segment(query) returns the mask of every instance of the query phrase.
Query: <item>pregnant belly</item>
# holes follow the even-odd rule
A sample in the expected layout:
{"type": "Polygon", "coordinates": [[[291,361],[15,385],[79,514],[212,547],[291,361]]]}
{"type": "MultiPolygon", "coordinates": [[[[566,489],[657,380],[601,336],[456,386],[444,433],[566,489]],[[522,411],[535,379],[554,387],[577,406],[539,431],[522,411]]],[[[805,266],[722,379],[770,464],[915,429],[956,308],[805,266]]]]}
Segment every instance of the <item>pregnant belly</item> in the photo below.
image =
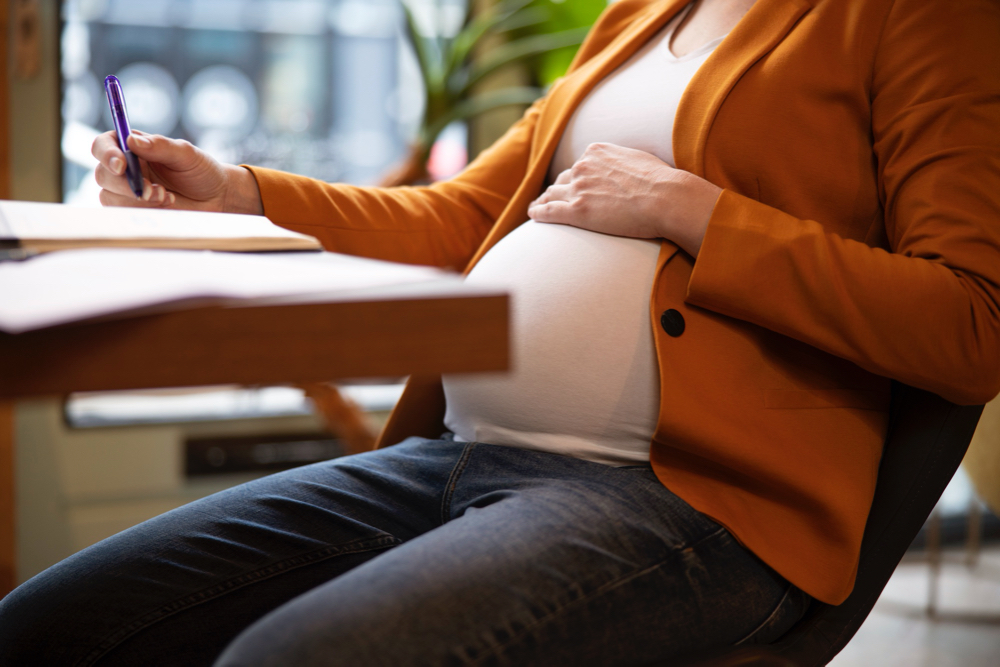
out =
{"type": "Polygon", "coordinates": [[[656,423],[659,405],[658,375],[649,314],[649,300],[660,243],[656,241],[608,236],[573,227],[528,221],[494,246],[468,276],[468,283],[504,287],[512,294],[512,370],[505,374],[444,376],[447,411],[445,423],[461,439],[564,452],[610,463],[648,459],[648,448],[656,423]]]}

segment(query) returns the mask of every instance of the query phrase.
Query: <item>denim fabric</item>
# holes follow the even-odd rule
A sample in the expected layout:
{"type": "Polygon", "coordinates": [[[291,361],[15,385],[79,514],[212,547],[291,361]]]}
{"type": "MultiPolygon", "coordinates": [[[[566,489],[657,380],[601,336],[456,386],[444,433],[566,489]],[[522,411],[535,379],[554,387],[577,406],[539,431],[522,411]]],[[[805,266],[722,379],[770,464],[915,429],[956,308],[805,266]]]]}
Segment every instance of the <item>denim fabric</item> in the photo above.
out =
{"type": "Polygon", "coordinates": [[[537,665],[627,665],[648,663],[706,648],[774,640],[802,616],[809,598],[738,544],[725,529],[664,488],[648,466],[613,467],[553,454],[485,444],[411,438],[397,446],[276,474],[194,502],[96,544],[31,579],[0,602],[0,665],[272,665],[276,666],[537,665]]]}

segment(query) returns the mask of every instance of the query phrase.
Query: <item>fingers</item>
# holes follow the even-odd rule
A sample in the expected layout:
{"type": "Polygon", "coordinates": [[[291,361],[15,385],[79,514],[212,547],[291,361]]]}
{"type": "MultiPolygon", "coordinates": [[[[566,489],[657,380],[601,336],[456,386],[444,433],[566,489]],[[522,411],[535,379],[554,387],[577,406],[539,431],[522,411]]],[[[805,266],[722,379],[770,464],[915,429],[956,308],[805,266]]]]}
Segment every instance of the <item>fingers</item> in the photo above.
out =
{"type": "Polygon", "coordinates": [[[152,189],[152,195],[142,198],[138,200],[130,190],[126,195],[106,189],[101,190],[99,197],[103,206],[122,206],[148,208],[165,208],[173,206],[176,201],[175,195],[168,192],[160,186],[154,184],[151,189],[147,180],[147,191],[152,189]],[[159,193],[155,192],[158,188],[159,193]]]}
{"type": "Polygon", "coordinates": [[[131,194],[132,198],[136,198],[124,176],[124,169],[117,173],[103,164],[99,164],[95,171],[95,179],[99,186],[103,189],[116,194],[125,195],[131,194]]]}
{"type": "MultiPolygon", "coordinates": [[[[128,184],[125,176],[126,170],[126,164],[123,153],[118,144],[117,134],[112,131],[99,135],[93,142],[91,152],[98,159],[99,163],[95,170],[95,179],[105,192],[122,197],[117,205],[135,205],[138,200],[128,184]]],[[[150,197],[153,193],[151,188],[147,187],[150,197]]]]}
{"type": "MultiPolygon", "coordinates": [[[[160,163],[173,168],[196,159],[195,149],[189,142],[172,139],[158,135],[153,135],[134,130],[128,137],[128,148],[147,162],[160,163]]],[[[91,151],[94,157],[113,174],[122,176],[125,172],[124,154],[118,143],[117,135],[113,130],[98,136],[93,142],[91,151]]]]}
{"type": "Polygon", "coordinates": [[[564,201],[554,201],[544,204],[533,205],[528,211],[529,216],[536,222],[567,224],[572,224],[574,219],[572,214],[573,208],[571,203],[564,201]]]}
{"type": "Polygon", "coordinates": [[[173,193],[168,192],[162,185],[151,182],[145,178],[142,198],[137,198],[130,188],[124,175],[115,174],[103,165],[99,165],[95,171],[95,179],[102,190],[102,203],[104,200],[103,195],[107,193],[109,202],[116,202],[108,205],[151,205],[156,206],[173,204],[176,198],[173,193]]]}
{"type": "Polygon", "coordinates": [[[572,184],[559,185],[555,184],[548,188],[541,196],[529,205],[528,214],[534,220],[540,222],[567,222],[571,206],[572,184]]]}
{"type": "Polygon", "coordinates": [[[124,155],[119,146],[116,133],[113,130],[99,135],[92,144],[91,153],[101,164],[113,174],[119,175],[123,175],[125,171],[125,166],[124,155]]]}
{"type": "Polygon", "coordinates": [[[186,141],[135,131],[128,137],[128,148],[149,163],[161,164],[172,170],[183,171],[193,168],[200,158],[197,151],[192,144],[186,141]]]}
{"type": "Polygon", "coordinates": [[[168,191],[161,184],[155,184],[145,179],[144,184],[144,190],[142,200],[150,204],[159,205],[171,205],[176,199],[174,194],[168,191]]]}
{"type": "Polygon", "coordinates": [[[571,197],[572,193],[571,191],[572,185],[568,183],[564,184],[554,184],[550,186],[535,200],[529,206],[529,212],[533,206],[544,204],[556,200],[568,201],[571,197]]]}
{"type": "MultiPolygon", "coordinates": [[[[126,179],[126,164],[123,153],[119,147],[116,133],[112,131],[99,135],[92,144],[92,154],[98,159],[99,163],[95,170],[95,179],[102,189],[101,200],[106,205],[129,206],[171,206],[176,200],[175,196],[159,184],[153,183],[147,178],[143,178],[143,192],[141,198],[136,197],[126,179]]],[[[141,153],[133,148],[135,139],[142,139],[137,144],[141,149],[153,144],[151,140],[154,135],[135,132],[129,136],[129,148],[142,158],[141,153]]],[[[144,176],[148,174],[148,162],[143,161],[144,176]]]]}

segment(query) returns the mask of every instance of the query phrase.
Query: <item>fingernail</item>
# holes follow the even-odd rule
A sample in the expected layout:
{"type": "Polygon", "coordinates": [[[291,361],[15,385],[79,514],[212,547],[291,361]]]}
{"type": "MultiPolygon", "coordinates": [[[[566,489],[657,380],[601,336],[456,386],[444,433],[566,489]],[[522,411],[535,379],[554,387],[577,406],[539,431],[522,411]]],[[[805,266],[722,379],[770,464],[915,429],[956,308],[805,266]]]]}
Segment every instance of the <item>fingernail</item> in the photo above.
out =
{"type": "Polygon", "coordinates": [[[109,166],[111,170],[114,174],[119,175],[124,171],[124,162],[120,158],[114,157],[109,161],[109,166]]]}
{"type": "Polygon", "coordinates": [[[151,145],[150,139],[136,135],[134,135],[135,137],[134,141],[140,146],[147,147],[151,145]]]}
{"type": "Polygon", "coordinates": [[[171,206],[175,203],[176,199],[175,195],[172,193],[168,193],[167,196],[166,200],[166,204],[171,206]]]}

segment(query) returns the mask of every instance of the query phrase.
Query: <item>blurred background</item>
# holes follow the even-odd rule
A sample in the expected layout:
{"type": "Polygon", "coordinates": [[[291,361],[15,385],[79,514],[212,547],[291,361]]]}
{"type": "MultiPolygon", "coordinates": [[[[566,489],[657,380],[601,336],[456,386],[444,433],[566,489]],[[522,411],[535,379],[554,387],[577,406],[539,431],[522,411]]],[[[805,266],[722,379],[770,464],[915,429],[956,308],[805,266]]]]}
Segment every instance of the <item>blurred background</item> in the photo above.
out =
{"type": "MultiPolygon", "coordinates": [[[[63,82],[63,120],[64,198],[70,203],[93,203],[97,200],[89,146],[96,134],[113,128],[103,86],[104,76],[115,73],[123,83],[132,126],[143,131],[187,139],[226,162],[257,164],[301,173],[330,181],[373,183],[403,153],[408,138],[415,133],[422,109],[422,86],[413,56],[403,45],[400,5],[394,0],[142,0],[65,0],[62,7],[61,75],[63,82]]],[[[463,17],[464,3],[460,0],[447,6],[453,23],[463,17]]],[[[464,144],[462,135],[451,140],[464,144]]]]}
{"type": "MultiPolygon", "coordinates": [[[[362,184],[418,183],[451,177],[501,134],[566,69],[586,29],[605,6],[605,0],[406,0],[95,0],[0,0],[7,3],[8,98],[0,120],[8,129],[9,170],[0,175],[7,198],[98,205],[90,146],[96,134],[112,129],[102,82],[109,73],[122,79],[132,124],[136,129],[188,139],[220,159],[284,169],[325,180],[362,184]]],[[[325,398],[296,387],[212,387],[72,396],[20,403],[16,412],[19,576],[21,581],[75,551],[138,522],[212,492],[276,470],[341,455],[355,447],[316,407],[325,398]]],[[[1000,403],[988,405],[967,459],[855,640],[835,661],[834,665],[994,665],[1000,649],[1000,403]]],[[[399,396],[401,377],[338,385],[340,395],[360,413],[363,430],[374,435],[399,396]]]]}
{"type": "MultiPolygon", "coordinates": [[[[461,0],[292,0],[63,0],[61,14],[61,53],[63,196],[66,203],[97,204],[90,145],[96,134],[113,128],[102,79],[113,72],[123,82],[132,126],[143,131],[188,139],[223,161],[254,164],[308,175],[324,180],[363,184],[379,183],[434,118],[427,119],[428,104],[449,107],[476,97],[467,79],[487,56],[484,46],[492,46],[493,55],[513,41],[520,47],[507,52],[505,66],[493,69],[493,91],[504,90],[508,96],[493,101],[512,108],[504,118],[507,126],[544,87],[565,71],[578,43],[605,4],[605,0],[484,2],[470,5],[461,0]],[[473,47],[460,52],[457,64],[441,87],[452,87],[450,100],[436,98],[435,64],[446,70],[456,39],[473,47]],[[481,18],[494,13],[498,19],[482,39],[472,39],[476,14],[481,18]]],[[[468,124],[493,107],[467,110],[429,136],[430,179],[448,178],[465,166],[470,150],[468,124]]]]}

